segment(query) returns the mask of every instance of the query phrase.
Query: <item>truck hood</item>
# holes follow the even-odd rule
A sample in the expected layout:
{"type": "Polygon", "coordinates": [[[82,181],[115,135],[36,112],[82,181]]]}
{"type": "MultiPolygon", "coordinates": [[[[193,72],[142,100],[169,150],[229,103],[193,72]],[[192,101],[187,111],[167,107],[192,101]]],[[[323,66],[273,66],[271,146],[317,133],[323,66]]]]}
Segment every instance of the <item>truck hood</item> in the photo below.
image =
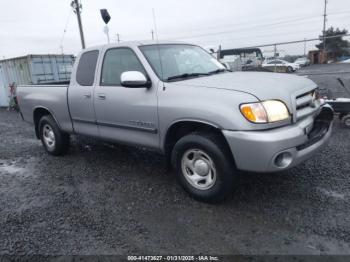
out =
{"type": "Polygon", "coordinates": [[[304,77],[280,73],[254,72],[230,72],[228,73],[223,73],[205,77],[201,77],[173,83],[172,84],[188,86],[193,86],[231,90],[235,91],[244,92],[252,95],[261,100],[275,99],[284,101],[291,110],[293,103],[292,99],[301,94],[309,92],[317,87],[315,83],[308,78],[304,77]]]}

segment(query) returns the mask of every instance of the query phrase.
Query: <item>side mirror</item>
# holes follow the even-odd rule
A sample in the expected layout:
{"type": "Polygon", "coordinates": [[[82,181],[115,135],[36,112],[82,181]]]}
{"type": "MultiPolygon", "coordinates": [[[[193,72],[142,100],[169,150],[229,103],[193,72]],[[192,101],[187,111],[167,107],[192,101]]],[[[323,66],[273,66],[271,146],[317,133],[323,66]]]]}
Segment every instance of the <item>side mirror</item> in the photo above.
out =
{"type": "Polygon", "coordinates": [[[148,81],[144,74],[138,71],[126,71],[128,72],[123,72],[121,75],[121,85],[125,87],[134,88],[145,88],[150,87],[150,81],[148,81]]]}

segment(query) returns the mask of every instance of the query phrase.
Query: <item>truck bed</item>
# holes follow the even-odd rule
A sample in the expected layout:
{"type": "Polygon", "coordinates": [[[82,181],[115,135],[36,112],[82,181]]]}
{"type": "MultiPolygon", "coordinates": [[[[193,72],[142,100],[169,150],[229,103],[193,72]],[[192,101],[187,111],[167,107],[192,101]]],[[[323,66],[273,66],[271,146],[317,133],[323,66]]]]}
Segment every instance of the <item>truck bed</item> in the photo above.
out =
{"type": "Polygon", "coordinates": [[[68,85],[21,85],[17,87],[17,97],[22,116],[25,121],[32,123],[34,123],[34,116],[36,108],[44,108],[48,110],[53,116],[56,120],[62,130],[66,132],[72,132],[72,125],[68,107],[67,100],[68,85]]]}

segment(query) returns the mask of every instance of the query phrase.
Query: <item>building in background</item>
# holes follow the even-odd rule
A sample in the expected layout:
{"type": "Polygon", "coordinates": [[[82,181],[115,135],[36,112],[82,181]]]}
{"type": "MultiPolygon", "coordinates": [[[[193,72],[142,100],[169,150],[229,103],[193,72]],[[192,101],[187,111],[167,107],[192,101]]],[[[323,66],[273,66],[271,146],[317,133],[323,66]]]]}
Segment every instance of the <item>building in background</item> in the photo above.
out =
{"type": "Polygon", "coordinates": [[[72,55],[29,55],[25,56],[1,60],[0,61],[0,107],[8,107],[11,97],[11,90],[10,86],[14,85],[31,84],[66,83],[65,82],[69,81],[75,57],[72,55]]]}
{"type": "Polygon", "coordinates": [[[330,58],[331,54],[323,51],[324,50],[313,50],[309,51],[308,57],[310,61],[311,64],[323,64],[327,63],[328,59],[330,58]]]}

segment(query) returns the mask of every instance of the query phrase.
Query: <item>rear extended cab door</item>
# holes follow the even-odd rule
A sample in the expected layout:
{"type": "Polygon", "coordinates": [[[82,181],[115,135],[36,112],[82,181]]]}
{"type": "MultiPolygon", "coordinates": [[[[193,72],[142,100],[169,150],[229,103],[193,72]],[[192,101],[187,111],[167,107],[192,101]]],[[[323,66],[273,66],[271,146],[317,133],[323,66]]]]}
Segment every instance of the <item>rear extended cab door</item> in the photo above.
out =
{"type": "Polygon", "coordinates": [[[85,135],[98,137],[98,128],[96,124],[96,118],[94,109],[93,98],[97,67],[97,63],[99,58],[100,50],[96,49],[90,49],[92,50],[83,51],[78,58],[75,64],[68,91],[68,103],[73,126],[75,133],[85,135]]]}

